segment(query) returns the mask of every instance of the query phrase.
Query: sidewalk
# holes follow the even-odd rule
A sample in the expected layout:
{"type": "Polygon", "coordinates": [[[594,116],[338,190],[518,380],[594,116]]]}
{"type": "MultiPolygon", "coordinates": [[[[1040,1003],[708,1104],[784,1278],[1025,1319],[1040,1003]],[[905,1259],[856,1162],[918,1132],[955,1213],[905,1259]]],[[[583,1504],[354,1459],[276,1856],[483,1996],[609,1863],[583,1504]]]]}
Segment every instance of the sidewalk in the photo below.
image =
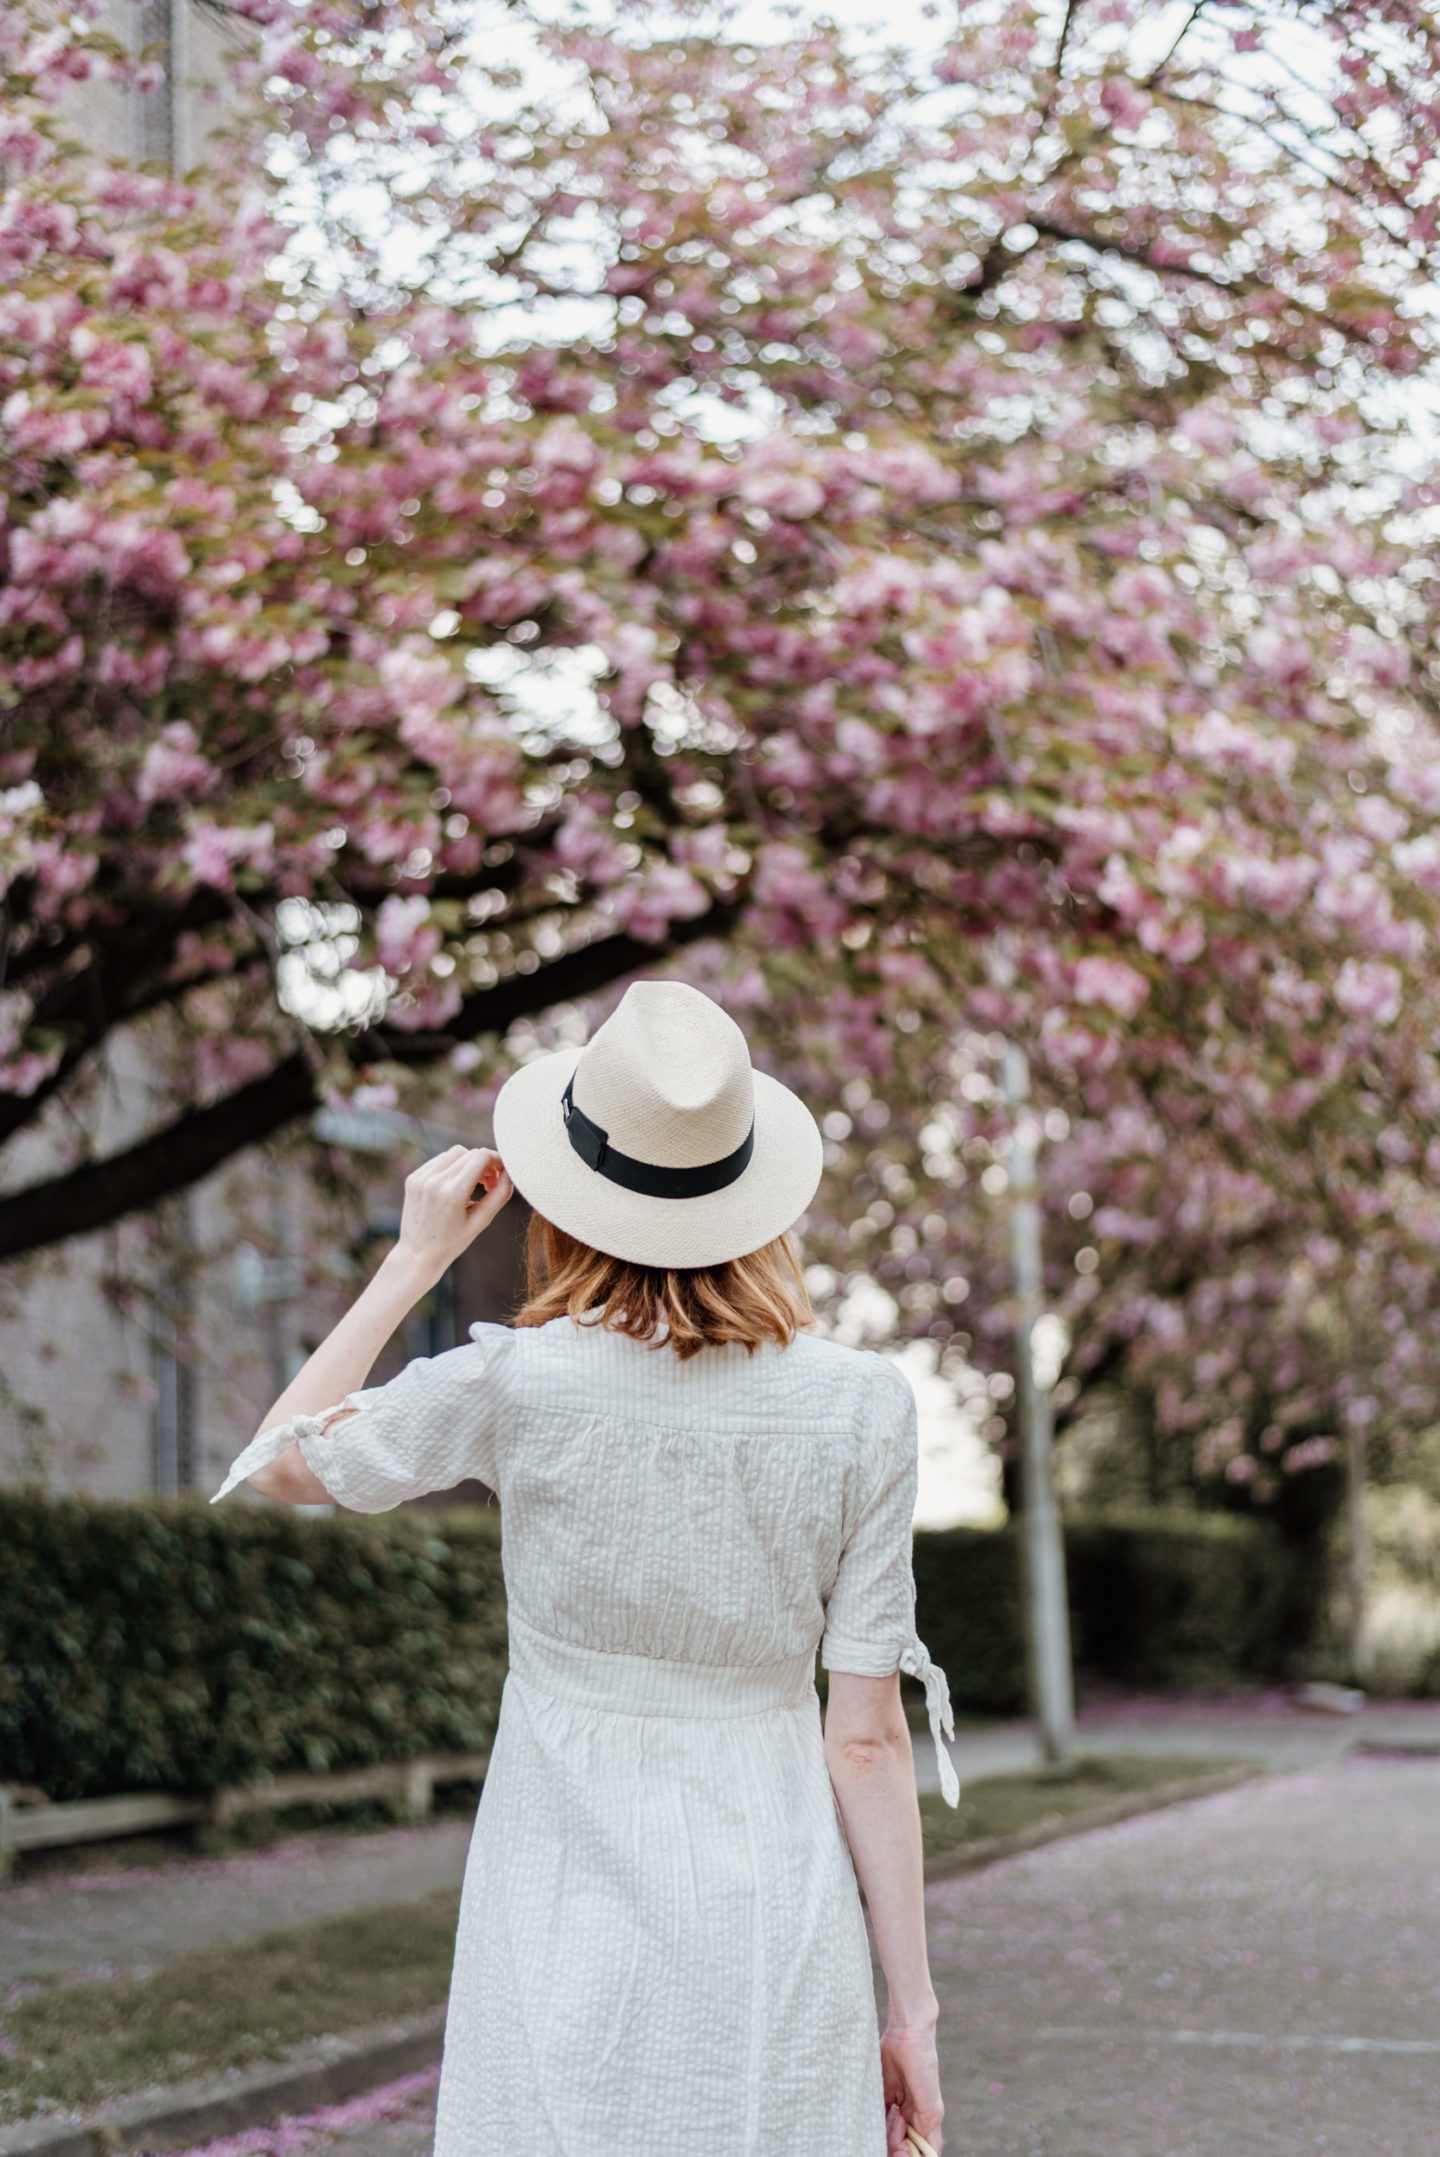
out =
{"type": "MultiPolygon", "coordinates": [[[[1132,1696],[1081,1712],[1078,1721],[1078,1749],[1083,1753],[1195,1753],[1253,1759],[1276,1771],[1315,1768],[1334,1762],[1357,1747],[1440,1745],[1440,1702],[1371,1702],[1352,1714],[1338,1715],[1298,1707],[1289,1694],[1274,1691],[1247,1699],[1181,1700],[1132,1696]]],[[[950,1752],[961,1780],[1035,1767],[1040,1757],[1033,1725],[1024,1720],[966,1726],[957,1722],[957,1738],[950,1752]]],[[[915,1735],[917,1785],[923,1790],[938,1789],[938,1772],[929,1735],[915,1735]]]]}
{"type": "Polygon", "coordinates": [[[0,1885],[0,1989],[27,1977],[146,1973],[194,1949],[238,1944],[259,1935],[347,1913],[403,1902],[461,1883],[471,1830],[469,1817],[355,1835],[321,1834],[292,1837],[257,1852],[217,1859],[195,1859],[148,1865],[96,1850],[93,1869],[81,1875],[25,1878],[0,1885]]]}

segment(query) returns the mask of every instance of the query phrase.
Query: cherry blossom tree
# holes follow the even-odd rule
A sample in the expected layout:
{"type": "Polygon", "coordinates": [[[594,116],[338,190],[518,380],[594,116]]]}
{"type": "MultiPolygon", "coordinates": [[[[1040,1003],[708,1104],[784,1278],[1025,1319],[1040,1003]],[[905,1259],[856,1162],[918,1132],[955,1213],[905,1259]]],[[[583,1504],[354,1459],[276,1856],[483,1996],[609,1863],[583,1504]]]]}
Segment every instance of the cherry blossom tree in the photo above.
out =
{"type": "MultiPolygon", "coordinates": [[[[1149,1476],[1130,1495],[1276,1510],[1310,1533],[1334,1505],[1334,1472],[1352,1429],[1395,1452],[1431,1420],[1440,1380],[1440,1301],[1434,1269],[1436,1219],[1423,1123],[1354,1106],[1343,1146],[1321,1121],[1311,1129],[1320,1173],[1286,1151],[1283,1133],[1241,1162],[1202,1120],[1173,1114],[1141,1084],[1117,1101],[1115,1089],[1041,1068],[1035,1117],[1043,1144],[1047,1307],[1064,1328],[1065,1354],[1055,1406],[1062,1441],[1099,1403],[1123,1394],[1149,1429],[1149,1476]],[[1311,1496],[1304,1479],[1324,1470],[1311,1496]],[[1386,1161],[1409,1147],[1408,1165],[1386,1161]]],[[[926,1026],[909,1037],[902,1065],[821,1081],[824,1041],[808,1075],[836,1095],[826,1123],[830,1173],[805,1238],[819,1295],[833,1310],[858,1282],[878,1282],[894,1300],[896,1333],[933,1339],[946,1360],[994,1377],[990,1436],[1010,1448],[1012,1292],[1004,1231],[1010,1122],[998,1084],[998,1036],[926,1026]]],[[[778,1037],[804,1022],[800,1008],[770,1016],[778,1037]]],[[[1344,1088],[1338,1088],[1330,1116],[1344,1118],[1344,1088]]]]}
{"type": "Polygon", "coordinates": [[[358,1082],[477,1073],[504,1029],[706,938],[730,937],[751,970],[730,991],[753,1010],[803,985],[824,1004],[804,1059],[815,1083],[896,1093],[922,1040],[935,1072],[969,1034],[1011,1030],[1136,1219],[1175,1219],[1181,1159],[1353,1254],[1380,1214],[1413,1252],[1429,1237],[1424,1128],[1436,1102],[1427,958],[1440,882],[1428,452],[1405,436],[1432,363],[1434,21],[1421,7],[1271,6],[965,6],[922,53],[879,51],[817,21],[752,44],[703,5],[490,21],[440,0],[242,5],[256,29],[248,116],[212,171],[182,181],[71,155],[55,100],[85,68],[119,65],[95,30],[8,10],[0,434],[5,470],[0,855],[4,886],[0,1139],[81,1130],[76,1159],[0,1198],[0,1253],[17,1254],[154,1201],[358,1082]],[[113,1156],[91,1159],[84,1110],[115,1037],[139,1027],[157,1047],[174,1096],[164,1121],[113,1156]],[[989,983],[984,952],[1003,927],[1017,956],[1013,989],[989,983]]]}

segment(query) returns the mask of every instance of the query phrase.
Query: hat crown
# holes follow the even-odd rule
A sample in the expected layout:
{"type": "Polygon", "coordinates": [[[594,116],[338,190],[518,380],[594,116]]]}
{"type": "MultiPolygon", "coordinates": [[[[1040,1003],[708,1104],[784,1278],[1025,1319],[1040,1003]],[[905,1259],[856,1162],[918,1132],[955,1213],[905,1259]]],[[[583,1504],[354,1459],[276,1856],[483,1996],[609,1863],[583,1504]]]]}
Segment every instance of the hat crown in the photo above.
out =
{"type": "Polygon", "coordinates": [[[739,1027],[714,1001],[693,988],[674,982],[634,983],[579,1056],[573,1084],[574,1104],[607,1133],[610,1145],[633,1158],[666,1168],[695,1168],[724,1158],[744,1143],[754,1119],[754,1088],[748,1048],[739,1027]]]}

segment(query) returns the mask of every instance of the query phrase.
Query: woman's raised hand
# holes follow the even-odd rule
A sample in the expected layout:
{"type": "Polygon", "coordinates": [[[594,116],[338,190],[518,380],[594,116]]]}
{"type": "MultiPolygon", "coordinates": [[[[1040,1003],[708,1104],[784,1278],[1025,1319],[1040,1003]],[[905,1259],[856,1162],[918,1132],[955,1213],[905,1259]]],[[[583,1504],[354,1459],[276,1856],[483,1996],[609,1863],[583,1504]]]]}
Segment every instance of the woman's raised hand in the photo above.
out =
{"type": "Polygon", "coordinates": [[[452,1262],[486,1228],[513,1193],[513,1186],[498,1154],[487,1148],[470,1149],[457,1144],[422,1164],[407,1177],[397,1249],[438,1279],[452,1262]]]}

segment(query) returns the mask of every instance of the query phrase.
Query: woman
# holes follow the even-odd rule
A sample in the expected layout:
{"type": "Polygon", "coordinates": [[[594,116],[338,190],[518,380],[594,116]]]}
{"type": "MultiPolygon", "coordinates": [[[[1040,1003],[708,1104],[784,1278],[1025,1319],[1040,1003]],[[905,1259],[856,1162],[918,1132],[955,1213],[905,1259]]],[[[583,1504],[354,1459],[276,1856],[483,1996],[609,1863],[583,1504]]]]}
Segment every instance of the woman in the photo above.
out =
{"type": "Polygon", "coordinates": [[[942,2113],[924,1929],[920,1825],[898,1672],[923,1679],[947,1797],[959,1795],[940,1731],[951,1731],[948,1692],[914,1633],[910,1537],[916,1473],[915,1403],[903,1378],[882,1358],[799,1335],[810,1314],[787,1231],[815,1193],[823,1158],[814,1119],[790,1091],[752,1068],[741,1032],[710,999],[677,983],[635,984],[586,1048],[537,1059],[508,1080],[495,1106],[496,1152],[451,1148],[409,1177],[398,1243],[370,1285],[286,1391],[218,1495],[244,1478],[271,1498],[376,1511],[476,1476],[501,1495],[511,1661],[465,1880],[438,2109],[436,2157],[607,2157],[650,2146],[702,2157],[880,2157],[905,2147],[908,2124],[938,2149],[942,2113]],[[533,1205],[531,1295],[514,1329],[477,1324],[470,1343],[360,1391],[381,1344],[515,1189],[533,1205]],[[857,1871],[887,1982],[890,2016],[880,2045],[857,1871]],[[817,1641],[830,1676],[823,1740],[812,1676],[817,1641]]]}

